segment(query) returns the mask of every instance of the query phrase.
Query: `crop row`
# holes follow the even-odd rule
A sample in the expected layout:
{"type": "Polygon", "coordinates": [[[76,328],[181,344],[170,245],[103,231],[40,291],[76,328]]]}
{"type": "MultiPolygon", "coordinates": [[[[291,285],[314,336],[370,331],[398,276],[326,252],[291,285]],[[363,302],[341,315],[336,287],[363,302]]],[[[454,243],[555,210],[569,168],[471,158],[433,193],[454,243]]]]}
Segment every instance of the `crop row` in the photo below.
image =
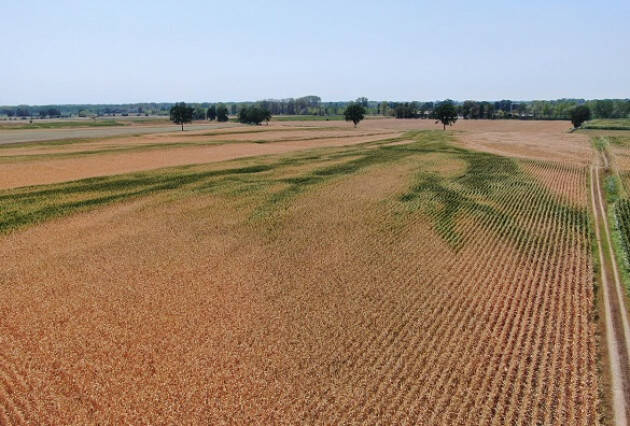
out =
{"type": "Polygon", "coordinates": [[[544,423],[549,424],[592,424],[597,422],[597,392],[593,327],[591,315],[592,298],[587,214],[580,205],[585,196],[586,171],[582,168],[572,168],[550,163],[517,163],[496,157],[479,166],[488,176],[461,177],[448,181],[420,174],[421,182],[402,198],[406,203],[417,201],[403,232],[381,242],[380,249],[413,255],[415,262],[395,260],[385,265],[391,278],[379,307],[379,331],[366,340],[361,330],[371,329],[371,315],[357,329],[356,337],[341,345],[348,360],[347,375],[324,392],[327,397],[313,398],[305,407],[299,399],[295,408],[306,421],[318,414],[335,422],[370,422],[377,421],[464,424],[544,423]],[[423,229],[427,219],[436,235],[440,236],[447,245],[432,241],[423,231],[416,235],[415,229],[423,229]],[[331,397],[349,387],[360,395],[354,398],[331,397]],[[402,306],[396,295],[402,295],[407,300],[402,306]],[[565,179],[555,179],[560,169],[565,179]]]}

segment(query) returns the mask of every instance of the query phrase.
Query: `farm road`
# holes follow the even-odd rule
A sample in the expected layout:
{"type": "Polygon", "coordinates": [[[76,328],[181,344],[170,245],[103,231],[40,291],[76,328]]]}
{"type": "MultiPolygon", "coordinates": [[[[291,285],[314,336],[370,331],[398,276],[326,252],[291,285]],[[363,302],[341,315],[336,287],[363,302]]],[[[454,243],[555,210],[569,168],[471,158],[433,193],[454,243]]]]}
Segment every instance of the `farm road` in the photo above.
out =
{"type": "MultiPolygon", "coordinates": [[[[605,203],[601,192],[603,192],[599,166],[593,166],[591,170],[591,192],[595,222],[595,229],[601,266],[601,284],[603,292],[607,348],[611,378],[612,404],[615,425],[627,425],[630,414],[630,331],[624,299],[623,288],[621,284],[610,237],[605,203]],[[608,247],[605,255],[603,241],[608,247]],[[604,236],[600,235],[603,228],[604,236]]],[[[607,168],[608,163],[606,158],[602,155],[603,167],[607,168]]]]}

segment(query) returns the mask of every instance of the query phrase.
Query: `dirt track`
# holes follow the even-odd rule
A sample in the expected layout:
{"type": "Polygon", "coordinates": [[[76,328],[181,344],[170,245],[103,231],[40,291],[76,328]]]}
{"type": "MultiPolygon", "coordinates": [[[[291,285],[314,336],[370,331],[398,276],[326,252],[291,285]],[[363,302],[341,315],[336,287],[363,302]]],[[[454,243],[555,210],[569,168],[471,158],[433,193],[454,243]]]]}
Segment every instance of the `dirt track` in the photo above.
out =
{"type": "MultiPolygon", "coordinates": [[[[601,275],[603,294],[607,349],[612,389],[612,404],[614,420],[616,425],[627,425],[630,418],[630,325],[627,317],[623,285],[620,280],[608,224],[606,204],[603,197],[602,181],[600,177],[600,167],[596,165],[591,168],[591,194],[594,215],[596,222],[595,227],[600,263],[602,267],[601,275]],[[602,245],[602,240],[605,236],[606,245],[602,245]],[[604,231],[604,237],[600,235],[602,228],[604,231]],[[604,246],[608,249],[604,254],[604,246]]],[[[604,162],[604,167],[607,168],[607,161],[604,155],[600,156],[604,162]]]]}

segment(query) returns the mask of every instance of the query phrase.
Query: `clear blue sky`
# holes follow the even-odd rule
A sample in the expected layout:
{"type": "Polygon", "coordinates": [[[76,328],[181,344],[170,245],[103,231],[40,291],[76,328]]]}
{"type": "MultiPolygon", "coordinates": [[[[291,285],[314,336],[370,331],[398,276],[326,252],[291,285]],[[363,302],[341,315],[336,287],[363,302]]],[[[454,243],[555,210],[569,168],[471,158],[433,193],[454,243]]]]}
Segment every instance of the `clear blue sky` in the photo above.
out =
{"type": "Polygon", "coordinates": [[[156,101],[221,101],[292,97],[315,94],[326,100],[347,100],[362,96],[377,100],[492,99],[529,99],[630,97],[630,0],[448,1],[245,1],[160,1],[12,1],[0,1],[0,104],[113,103],[156,101]]]}

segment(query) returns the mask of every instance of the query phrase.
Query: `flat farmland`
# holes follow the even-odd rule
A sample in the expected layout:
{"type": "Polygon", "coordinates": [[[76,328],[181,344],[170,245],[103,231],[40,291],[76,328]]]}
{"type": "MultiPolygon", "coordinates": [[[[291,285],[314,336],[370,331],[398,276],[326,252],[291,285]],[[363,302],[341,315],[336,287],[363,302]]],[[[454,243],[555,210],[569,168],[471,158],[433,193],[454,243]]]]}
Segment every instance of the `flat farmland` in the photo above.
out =
{"type": "Polygon", "coordinates": [[[489,424],[598,424],[602,419],[589,192],[589,169],[596,156],[587,135],[567,132],[566,122],[462,121],[445,133],[429,120],[366,120],[356,129],[343,122],[286,122],[259,127],[25,144],[0,149],[0,285],[0,423],[124,423],[489,424]],[[50,173],[46,167],[66,168],[69,172],[50,173]]]}
{"type": "MultiPolygon", "coordinates": [[[[39,141],[48,141],[75,138],[98,138],[116,136],[162,133],[176,130],[175,126],[162,119],[132,121],[118,118],[114,120],[108,120],[92,122],[91,120],[78,121],[52,120],[44,120],[38,121],[31,125],[25,122],[0,122],[0,145],[6,144],[39,141]]],[[[188,126],[189,129],[200,130],[218,128],[234,127],[233,123],[210,123],[203,121],[197,121],[193,124],[188,126]]]]}
{"type": "Polygon", "coordinates": [[[354,129],[350,127],[327,128],[268,126],[254,128],[242,126],[228,129],[195,131],[101,138],[65,139],[53,141],[0,145],[0,189],[23,186],[50,183],[154,169],[161,167],[213,162],[258,155],[283,153],[317,147],[356,144],[400,136],[403,131],[388,129],[354,129]]]}

